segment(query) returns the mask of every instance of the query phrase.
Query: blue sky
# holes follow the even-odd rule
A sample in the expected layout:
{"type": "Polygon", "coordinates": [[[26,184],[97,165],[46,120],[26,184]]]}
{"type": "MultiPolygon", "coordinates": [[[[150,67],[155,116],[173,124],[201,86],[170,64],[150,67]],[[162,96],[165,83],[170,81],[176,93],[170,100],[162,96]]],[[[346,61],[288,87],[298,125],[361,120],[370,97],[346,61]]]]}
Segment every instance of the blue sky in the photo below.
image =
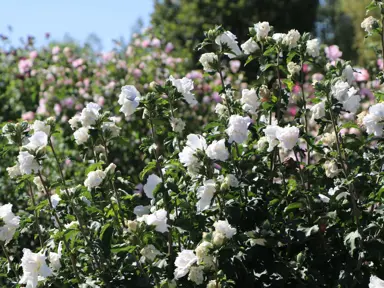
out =
{"type": "Polygon", "coordinates": [[[45,43],[44,36],[46,32],[50,33],[53,40],[62,40],[66,32],[75,39],[80,41],[84,41],[90,33],[96,33],[102,41],[104,51],[112,48],[112,39],[119,39],[121,35],[128,40],[133,28],[139,17],[143,19],[144,23],[148,24],[150,20],[150,15],[153,10],[153,0],[53,0],[9,0],[7,1],[1,1],[0,18],[0,34],[4,34],[11,37],[13,43],[18,45],[20,37],[24,37],[31,35],[36,37],[38,46],[45,43]],[[8,25],[13,27],[12,33],[8,33],[8,25]]]}

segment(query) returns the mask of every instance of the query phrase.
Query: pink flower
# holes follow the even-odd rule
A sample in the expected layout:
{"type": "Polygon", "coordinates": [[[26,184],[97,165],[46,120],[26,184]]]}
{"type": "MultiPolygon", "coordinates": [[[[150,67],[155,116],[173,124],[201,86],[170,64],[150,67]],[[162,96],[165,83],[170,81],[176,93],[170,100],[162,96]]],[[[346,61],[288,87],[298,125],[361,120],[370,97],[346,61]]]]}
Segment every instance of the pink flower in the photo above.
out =
{"type": "Polygon", "coordinates": [[[170,42],[169,41],[166,45],[165,50],[166,53],[170,53],[174,48],[174,45],[170,42]]]}
{"type": "Polygon", "coordinates": [[[43,98],[42,97],[39,101],[39,105],[36,112],[38,114],[45,114],[47,113],[46,104],[47,100],[43,98]]]}
{"type": "Polygon", "coordinates": [[[109,62],[112,61],[115,55],[114,51],[109,51],[111,52],[106,52],[102,54],[102,57],[105,62],[109,62]]]}
{"type": "Polygon", "coordinates": [[[342,58],[343,53],[340,51],[338,46],[336,45],[332,45],[325,48],[326,57],[330,60],[333,61],[340,59],[341,56],[342,58]]]}
{"type": "Polygon", "coordinates": [[[237,73],[241,65],[241,62],[238,60],[233,60],[231,61],[230,62],[230,68],[232,72],[233,73],[237,73]]]}
{"type": "Polygon", "coordinates": [[[306,73],[307,73],[311,70],[309,65],[308,64],[304,64],[302,70],[303,68],[303,72],[306,73]]]}
{"type": "Polygon", "coordinates": [[[38,53],[35,49],[33,52],[32,50],[29,54],[30,59],[32,59],[32,60],[36,58],[37,58],[38,54],[38,53]]]}
{"type": "Polygon", "coordinates": [[[293,106],[288,109],[289,113],[291,116],[295,116],[297,112],[297,107],[295,106],[293,106]]]}
{"type": "Polygon", "coordinates": [[[161,41],[157,38],[153,38],[155,39],[152,39],[151,45],[154,47],[159,48],[161,44],[161,41]]]}
{"type": "Polygon", "coordinates": [[[137,78],[141,77],[142,73],[142,71],[140,69],[136,68],[133,70],[133,74],[135,78],[137,78]]]}
{"type": "Polygon", "coordinates": [[[104,106],[105,100],[106,99],[102,96],[100,96],[97,101],[97,104],[100,106],[104,106]]]}
{"type": "Polygon", "coordinates": [[[212,97],[215,102],[220,103],[222,102],[222,98],[220,96],[218,92],[213,92],[212,97]]]}
{"type": "Polygon", "coordinates": [[[324,75],[320,73],[316,73],[312,75],[312,82],[317,82],[323,80],[324,76],[324,75]]]}
{"type": "Polygon", "coordinates": [[[301,88],[300,85],[296,84],[292,89],[292,93],[297,94],[299,94],[301,92],[301,88]]]}
{"type": "Polygon", "coordinates": [[[381,58],[377,60],[377,64],[380,70],[383,70],[384,68],[384,62],[382,58],[381,58]]]}
{"type": "Polygon", "coordinates": [[[35,113],[31,111],[25,113],[23,113],[22,116],[21,116],[23,120],[28,121],[33,120],[35,116],[35,113]]]}
{"type": "Polygon", "coordinates": [[[56,115],[59,115],[61,113],[62,109],[61,105],[57,103],[55,104],[53,109],[56,115]]]}
{"type": "Polygon", "coordinates": [[[146,39],[142,41],[141,44],[142,47],[145,48],[149,47],[151,43],[150,40],[146,39]]]}
{"type": "Polygon", "coordinates": [[[72,66],[75,68],[77,68],[81,66],[82,64],[83,66],[84,60],[81,58],[79,58],[77,59],[72,62],[72,66]]]}
{"type": "Polygon", "coordinates": [[[54,46],[52,49],[52,53],[53,55],[57,55],[60,51],[60,47],[58,46],[54,46]]]}
{"type": "Polygon", "coordinates": [[[30,59],[20,59],[19,63],[18,64],[19,71],[21,74],[25,74],[26,72],[30,71],[32,66],[33,66],[33,61],[30,59]]]}
{"type": "Polygon", "coordinates": [[[356,81],[359,82],[366,82],[368,81],[370,77],[369,73],[366,69],[362,68],[355,68],[353,69],[357,71],[353,73],[356,81]]]}
{"type": "Polygon", "coordinates": [[[72,108],[74,104],[74,102],[73,98],[69,97],[64,99],[63,98],[62,105],[68,108],[72,108]]]}

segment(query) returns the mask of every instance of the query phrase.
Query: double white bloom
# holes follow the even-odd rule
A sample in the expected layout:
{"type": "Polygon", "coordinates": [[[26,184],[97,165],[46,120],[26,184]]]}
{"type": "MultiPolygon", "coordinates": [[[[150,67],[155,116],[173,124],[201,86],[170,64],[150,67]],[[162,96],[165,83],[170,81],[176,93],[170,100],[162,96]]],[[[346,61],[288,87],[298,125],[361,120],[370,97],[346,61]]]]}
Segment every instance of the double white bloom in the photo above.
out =
{"type": "Polygon", "coordinates": [[[260,22],[256,24],[255,23],[254,27],[256,34],[256,36],[259,41],[264,39],[269,36],[268,35],[270,31],[270,26],[268,22],[260,22]]]}
{"type": "Polygon", "coordinates": [[[175,260],[175,264],[176,270],[175,268],[174,275],[175,279],[179,279],[187,275],[190,270],[191,266],[195,264],[196,263],[198,259],[193,250],[184,250],[180,252],[179,251],[178,255],[175,260]]]}
{"type": "Polygon", "coordinates": [[[306,53],[312,57],[318,57],[320,54],[320,44],[318,39],[311,39],[313,40],[308,40],[306,44],[306,53]]]}
{"type": "Polygon", "coordinates": [[[12,204],[6,204],[2,206],[0,206],[0,219],[3,223],[0,227],[0,241],[5,243],[6,244],[10,242],[19,226],[20,221],[20,217],[19,216],[15,216],[13,212],[12,211],[12,204]]]}
{"type": "Polygon", "coordinates": [[[26,284],[26,287],[33,288],[37,287],[39,280],[43,280],[47,277],[52,276],[52,271],[47,265],[46,260],[46,256],[41,253],[34,253],[29,249],[23,249],[23,256],[21,260],[21,264],[23,271],[23,275],[20,281],[20,284],[26,284]]]}
{"type": "Polygon", "coordinates": [[[120,112],[124,113],[125,117],[127,117],[133,114],[138,106],[139,106],[140,100],[141,95],[135,87],[131,85],[126,85],[128,86],[124,86],[121,88],[121,92],[119,96],[118,104],[122,105],[121,109],[120,107],[120,112]]]}
{"type": "Polygon", "coordinates": [[[361,97],[357,94],[358,90],[357,91],[354,87],[350,87],[348,82],[345,82],[341,80],[338,80],[331,88],[331,92],[332,96],[336,99],[342,104],[344,109],[352,113],[356,113],[357,109],[359,108],[360,104],[361,97]]]}
{"type": "Polygon", "coordinates": [[[284,37],[282,41],[283,44],[288,46],[289,49],[292,49],[297,47],[298,46],[298,42],[301,36],[299,32],[296,30],[293,29],[289,31],[288,34],[284,35],[284,37]]]}
{"type": "Polygon", "coordinates": [[[239,115],[232,115],[229,120],[229,125],[227,129],[225,130],[229,138],[228,142],[230,143],[235,142],[239,144],[241,144],[247,140],[249,132],[247,127],[251,124],[251,120],[248,116],[244,117],[243,117],[239,115]]]}
{"type": "Polygon", "coordinates": [[[214,72],[215,70],[215,68],[213,67],[217,66],[218,58],[218,56],[214,53],[204,53],[206,54],[202,54],[199,60],[200,63],[202,64],[204,71],[209,72],[214,72]]]}
{"type": "Polygon", "coordinates": [[[297,143],[299,136],[299,132],[300,132],[298,128],[293,126],[289,126],[289,125],[283,128],[276,125],[268,125],[263,131],[265,134],[269,145],[268,152],[271,152],[280,142],[280,146],[284,149],[287,150],[291,150],[297,143]]]}
{"type": "Polygon", "coordinates": [[[224,54],[231,58],[231,59],[237,56],[241,55],[241,51],[237,43],[238,43],[236,40],[237,38],[234,34],[229,31],[226,31],[216,37],[215,42],[215,43],[221,47],[223,46],[223,44],[227,46],[231,51],[229,52],[225,52],[224,54]]]}
{"type": "Polygon", "coordinates": [[[204,185],[198,188],[197,193],[198,201],[196,205],[198,213],[199,212],[201,212],[209,208],[213,197],[216,191],[216,185],[214,181],[215,180],[206,180],[205,182],[204,180],[204,185]]]}
{"type": "Polygon", "coordinates": [[[103,181],[106,176],[106,174],[104,171],[100,170],[95,170],[97,171],[92,171],[88,173],[86,180],[84,182],[84,186],[86,186],[87,187],[89,191],[93,188],[98,187],[103,181]]]}
{"type": "Polygon", "coordinates": [[[185,100],[189,105],[193,107],[194,106],[198,103],[194,95],[191,91],[194,89],[194,85],[192,80],[186,77],[184,77],[181,79],[176,79],[171,75],[169,79],[174,87],[176,87],[177,91],[182,94],[185,100]]]}
{"type": "Polygon", "coordinates": [[[364,117],[363,119],[363,123],[366,127],[369,134],[373,133],[375,136],[380,137],[383,135],[384,123],[382,123],[384,120],[384,102],[373,105],[369,109],[369,114],[364,117]]]}
{"type": "Polygon", "coordinates": [[[249,89],[243,89],[242,91],[242,95],[241,102],[243,110],[251,114],[255,114],[261,103],[258,98],[256,92],[257,91],[253,88],[249,89]]]}
{"type": "Polygon", "coordinates": [[[196,154],[200,151],[204,152],[207,148],[207,144],[205,139],[203,136],[195,134],[189,134],[187,137],[187,142],[182,152],[179,153],[179,157],[180,161],[184,166],[188,168],[189,172],[193,174],[198,172],[198,171],[201,166],[201,164],[196,154]]]}
{"type": "Polygon", "coordinates": [[[151,174],[147,179],[147,181],[143,188],[144,192],[148,198],[153,199],[154,197],[153,193],[157,187],[162,181],[161,178],[154,174],[151,174]]]}

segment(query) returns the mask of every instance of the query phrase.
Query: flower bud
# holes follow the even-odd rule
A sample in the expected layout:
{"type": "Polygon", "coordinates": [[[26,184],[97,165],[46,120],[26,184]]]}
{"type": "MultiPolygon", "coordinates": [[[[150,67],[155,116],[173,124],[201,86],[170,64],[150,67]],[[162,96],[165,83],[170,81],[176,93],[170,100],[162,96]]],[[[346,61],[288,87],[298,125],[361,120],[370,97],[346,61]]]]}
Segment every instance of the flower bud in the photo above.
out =
{"type": "Polygon", "coordinates": [[[128,220],[128,221],[127,225],[130,232],[135,232],[137,229],[138,223],[136,221],[128,220]]]}
{"type": "Polygon", "coordinates": [[[225,236],[222,234],[218,232],[214,232],[213,235],[213,244],[217,246],[222,246],[222,245],[224,242],[225,236]]]}

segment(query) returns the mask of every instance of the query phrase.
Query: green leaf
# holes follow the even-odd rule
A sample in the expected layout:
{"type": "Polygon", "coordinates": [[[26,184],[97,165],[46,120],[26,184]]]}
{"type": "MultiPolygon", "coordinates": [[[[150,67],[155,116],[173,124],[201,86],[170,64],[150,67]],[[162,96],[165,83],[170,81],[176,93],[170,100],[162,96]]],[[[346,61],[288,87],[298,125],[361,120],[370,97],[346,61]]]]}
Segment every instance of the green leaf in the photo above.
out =
{"type": "Polygon", "coordinates": [[[101,246],[103,250],[105,256],[107,257],[110,255],[111,249],[111,242],[113,234],[114,229],[111,224],[107,223],[109,224],[104,225],[101,231],[100,239],[101,241],[101,246]]]}
{"type": "Polygon", "coordinates": [[[156,161],[152,161],[148,163],[145,167],[140,173],[139,178],[140,176],[140,180],[143,180],[146,174],[156,168],[156,161]]]}
{"type": "Polygon", "coordinates": [[[85,174],[89,174],[88,173],[96,170],[100,170],[102,169],[102,165],[105,163],[102,161],[99,162],[91,164],[87,169],[86,168],[85,174]]]}
{"type": "Polygon", "coordinates": [[[293,210],[298,209],[302,207],[302,203],[300,202],[296,202],[289,204],[284,210],[284,212],[287,212],[293,210]]]}
{"type": "Polygon", "coordinates": [[[376,2],[377,1],[373,0],[372,1],[366,8],[366,14],[367,14],[371,11],[375,9],[377,6],[376,2]]]}

